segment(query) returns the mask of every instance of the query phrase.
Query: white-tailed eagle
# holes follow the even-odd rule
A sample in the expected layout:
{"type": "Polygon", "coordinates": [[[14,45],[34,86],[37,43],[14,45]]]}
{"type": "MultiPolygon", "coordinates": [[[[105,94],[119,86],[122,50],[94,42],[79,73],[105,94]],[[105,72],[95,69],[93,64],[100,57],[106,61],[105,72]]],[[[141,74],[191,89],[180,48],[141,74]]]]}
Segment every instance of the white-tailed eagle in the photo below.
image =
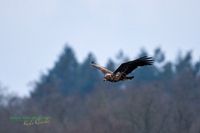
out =
{"type": "Polygon", "coordinates": [[[126,62],[121,64],[117,69],[113,72],[97,64],[96,65],[93,61],[91,64],[93,67],[98,69],[103,73],[104,73],[105,77],[104,75],[104,81],[116,82],[124,80],[130,80],[134,78],[134,76],[126,76],[130,73],[135,69],[138,67],[148,65],[152,65],[154,61],[152,57],[149,57],[146,56],[139,58],[135,60],[126,62]]]}

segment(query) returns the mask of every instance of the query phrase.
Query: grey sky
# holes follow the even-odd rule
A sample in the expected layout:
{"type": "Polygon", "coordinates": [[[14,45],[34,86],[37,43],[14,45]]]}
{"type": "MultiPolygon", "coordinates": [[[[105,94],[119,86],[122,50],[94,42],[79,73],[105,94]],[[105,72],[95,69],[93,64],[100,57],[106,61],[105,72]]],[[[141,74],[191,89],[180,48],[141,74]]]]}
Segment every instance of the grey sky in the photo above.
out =
{"type": "Polygon", "coordinates": [[[0,0],[0,59],[1,63],[0,76],[0,80],[4,85],[9,87],[11,91],[13,91],[20,95],[26,95],[30,89],[27,84],[39,78],[40,73],[52,67],[59,54],[66,43],[73,47],[80,62],[84,59],[89,51],[94,52],[100,63],[104,63],[108,57],[114,57],[117,52],[122,48],[130,57],[134,57],[143,46],[151,53],[155,47],[160,46],[164,49],[169,59],[174,59],[179,49],[185,50],[193,50],[193,54],[198,60],[200,49],[200,0],[70,0],[0,0]]]}

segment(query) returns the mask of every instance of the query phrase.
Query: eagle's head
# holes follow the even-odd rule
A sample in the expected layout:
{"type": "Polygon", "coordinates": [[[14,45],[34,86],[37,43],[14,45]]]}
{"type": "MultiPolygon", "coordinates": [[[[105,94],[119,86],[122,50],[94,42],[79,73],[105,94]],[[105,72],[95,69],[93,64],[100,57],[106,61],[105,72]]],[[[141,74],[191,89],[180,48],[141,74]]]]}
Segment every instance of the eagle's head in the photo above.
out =
{"type": "Polygon", "coordinates": [[[108,73],[106,75],[105,73],[104,80],[105,81],[111,80],[112,76],[112,74],[108,73]]]}

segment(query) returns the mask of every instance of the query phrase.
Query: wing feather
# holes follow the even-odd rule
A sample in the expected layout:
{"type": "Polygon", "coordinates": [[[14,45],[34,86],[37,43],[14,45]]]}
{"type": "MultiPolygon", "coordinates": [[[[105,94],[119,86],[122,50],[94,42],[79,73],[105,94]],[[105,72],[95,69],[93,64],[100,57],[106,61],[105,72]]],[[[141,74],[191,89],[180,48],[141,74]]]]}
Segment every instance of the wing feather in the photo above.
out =
{"type": "Polygon", "coordinates": [[[151,65],[152,65],[154,60],[152,59],[154,58],[145,56],[140,58],[139,58],[135,60],[127,62],[122,64],[115,70],[114,74],[116,74],[118,72],[122,72],[126,74],[126,75],[130,73],[135,69],[140,66],[151,65]]]}
{"type": "Polygon", "coordinates": [[[113,72],[101,66],[94,63],[91,63],[91,67],[92,66],[97,69],[101,71],[102,73],[107,74],[109,73],[110,74],[114,73],[113,72]]]}

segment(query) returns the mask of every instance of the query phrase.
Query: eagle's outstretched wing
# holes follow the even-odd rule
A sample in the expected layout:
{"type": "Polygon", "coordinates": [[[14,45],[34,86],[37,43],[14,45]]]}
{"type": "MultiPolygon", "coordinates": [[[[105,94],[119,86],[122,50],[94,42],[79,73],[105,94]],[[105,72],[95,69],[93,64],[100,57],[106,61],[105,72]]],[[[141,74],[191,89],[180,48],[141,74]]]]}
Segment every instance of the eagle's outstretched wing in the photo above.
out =
{"type": "Polygon", "coordinates": [[[117,72],[125,73],[126,75],[130,73],[139,66],[152,65],[154,60],[152,59],[154,58],[150,57],[145,56],[140,58],[139,58],[135,60],[124,63],[119,66],[114,72],[115,75],[117,72]]]}
{"type": "Polygon", "coordinates": [[[96,64],[93,62],[92,61],[91,66],[92,66],[97,69],[99,69],[102,73],[107,74],[109,73],[110,74],[114,73],[113,72],[101,66],[96,64]]]}

